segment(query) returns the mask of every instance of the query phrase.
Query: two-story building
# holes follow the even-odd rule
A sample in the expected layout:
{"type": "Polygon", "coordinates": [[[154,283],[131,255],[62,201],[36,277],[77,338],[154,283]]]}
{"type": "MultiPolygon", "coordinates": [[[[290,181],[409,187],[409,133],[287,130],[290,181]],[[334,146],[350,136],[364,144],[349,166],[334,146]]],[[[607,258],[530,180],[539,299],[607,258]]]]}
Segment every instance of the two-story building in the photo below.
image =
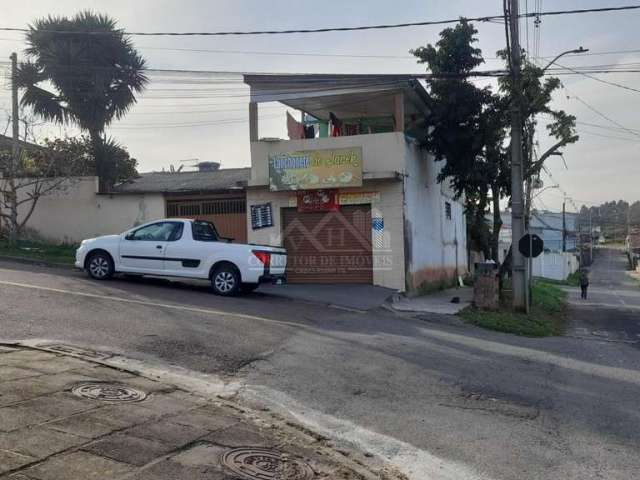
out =
{"type": "Polygon", "coordinates": [[[250,106],[251,174],[247,189],[248,242],[285,246],[289,253],[289,283],[360,283],[377,285],[404,291],[421,291],[451,284],[467,271],[466,229],[463,205],[454,196],[446,181],[438,184],[437,177],[442,166],[419,146],[427,130],[428,93],[416,78],[406,75],[245,75],[245,82],[250,88],[250,106]],[[261,138],[259,134],[259,104],[277,101],[291,108],[294,115],[288,118],[289,140],[261,138]]]}

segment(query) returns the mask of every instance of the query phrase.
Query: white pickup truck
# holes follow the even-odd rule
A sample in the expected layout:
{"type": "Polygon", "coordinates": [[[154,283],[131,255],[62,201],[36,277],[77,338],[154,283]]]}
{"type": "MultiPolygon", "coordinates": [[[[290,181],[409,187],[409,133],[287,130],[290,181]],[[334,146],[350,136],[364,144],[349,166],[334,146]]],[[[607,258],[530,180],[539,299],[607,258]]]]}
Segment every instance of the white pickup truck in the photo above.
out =
{"type": "Polygon", "coordinates": [[[229,296],[255,290],[261,282],[284,283],[287,254],[285,249],[277,247],[230,243],[232,241],[219,236],[214,224],[204,221],[185,219],[163,219],[138,226],[119,235],[110,235],[84,240],[76,252],[76,267],[86,270],[90,277],[99,280],[109,279],[114,273],[190,278],[210,280],[214,292],[220,295],[229,296]]]}

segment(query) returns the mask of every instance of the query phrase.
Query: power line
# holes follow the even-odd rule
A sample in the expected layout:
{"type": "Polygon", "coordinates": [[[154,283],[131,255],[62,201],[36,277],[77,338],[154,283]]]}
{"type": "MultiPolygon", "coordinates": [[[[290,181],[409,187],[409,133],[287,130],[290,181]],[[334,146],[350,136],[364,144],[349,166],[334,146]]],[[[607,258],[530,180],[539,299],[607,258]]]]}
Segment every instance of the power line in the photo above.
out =
{"type": "MultiPolygon", "coordinates": [[[[356,31],[391,29],[450,24],[459,23],[462,18],[402,23],[338,27],[328,27],[308,29],[265,30],[243,31],[184,32],[140,32],[118,31],[117,35],[144,36],[227,36],[299,34],[356,31]]],[[[625,6],[549,11],[545,12],[530,12],[519,15],[519,18],[566,15],[592,13],[616,12],[640,9],[640,5],[627,5],[625,6]]],[[[67,35],[85,34],[90,35],[113,35],[113,32],[87,31],[39,30],[47,33],[67,35]]],[[[491,15],[482,17],[466,18],[467,21],[488,22],[504,19],[504,15],[491,15]]],[[[0,31],[31,32],[30,28],[0,27],[0,31]]]]}
{"type": "Polygon", "coordinates": [[[592,75],[586,73],[580,72],[569,67],[565,67],[559,64],[560,67],[565,68],[571,71],[582,75],[588,78],[604,84],[617,87],[625,90],[630,91],[637,93],[640,93],[640,89],[638,89],[621,84],[601,79],[592,75]]]}
{"type": "Polygon", "coordinates": [[[570,94],[570,96],[576,99],[590,110],[595,113],[599,116],[607,121],[636,136],[640,137],[640,133],[630,129],[616,121],[611,118],[598,110],[576,95],[571,93],[563,84],[563,88],[570,94]]]}

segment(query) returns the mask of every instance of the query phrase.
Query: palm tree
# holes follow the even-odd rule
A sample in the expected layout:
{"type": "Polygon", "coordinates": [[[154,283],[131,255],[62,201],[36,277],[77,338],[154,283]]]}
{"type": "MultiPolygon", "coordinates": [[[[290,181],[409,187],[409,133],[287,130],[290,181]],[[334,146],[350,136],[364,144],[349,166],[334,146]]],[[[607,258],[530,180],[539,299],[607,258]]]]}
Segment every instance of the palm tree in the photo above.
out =
{"type": "Polygon", "coordinates": [[[122,118],[136,102],[135,94],[143,92],[148,80],[144,73],[145,61],[135,49],[130,39],[118,28],[115,20],[107,16],[86,11],[76,14],[73,18],[51,16],[37,20],[30,28],[26,36],[28,47],[25,51],[28,60],[20,65],[17,75],[18,86],[25,90],[20,103],[32,109],[34,113],[46,120],[62,124],[75,123],[90,136],[96,161],[96,173],[100,181],[100,191],[109,191],[115,179],[115,161],[104,154],[105,129],[113,120],[122,118]]]}

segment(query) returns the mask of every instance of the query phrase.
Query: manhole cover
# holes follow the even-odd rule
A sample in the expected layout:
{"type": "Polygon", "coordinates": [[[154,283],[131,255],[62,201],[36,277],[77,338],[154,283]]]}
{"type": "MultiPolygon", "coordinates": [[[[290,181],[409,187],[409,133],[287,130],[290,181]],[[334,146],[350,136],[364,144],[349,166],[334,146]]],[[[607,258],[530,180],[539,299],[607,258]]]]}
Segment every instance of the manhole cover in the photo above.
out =
{"type": "Polygon", "coordinates": [[[314,478],[314,473],[310,466],[303,462],[291,458],[287,455],[280,452],[268,449],[249,447],[241,447],[226,452],[223,456],[221,462],[234,473],[241,476],[241,478],[249,480],[309,480],[314,478]]]}
{"type": "Polygon", "coordinates": [[[76,385],[72,389],[72,393],[80,397],[109,402],[136,402],[144,400],[147,396],[144,392],[125,385],[107,382],[84,382],[76,385]]]}

